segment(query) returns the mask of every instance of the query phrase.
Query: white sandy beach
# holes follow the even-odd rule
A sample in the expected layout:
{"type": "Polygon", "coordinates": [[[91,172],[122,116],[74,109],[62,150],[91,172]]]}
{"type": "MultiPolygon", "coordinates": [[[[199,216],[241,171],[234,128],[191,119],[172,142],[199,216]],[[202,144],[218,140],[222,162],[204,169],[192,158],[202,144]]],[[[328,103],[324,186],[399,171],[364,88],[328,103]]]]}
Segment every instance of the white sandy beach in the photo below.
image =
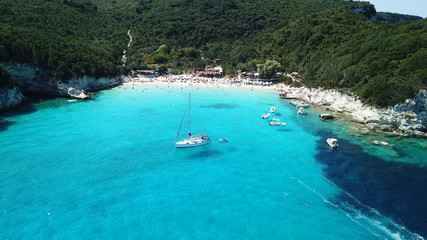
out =
{"type": "Polygon", "coordinates": [[[128,78],[122,85],[129,86],[137,86],[141,85],[150,86],[167,86],[186,87],[191,86],[203,88],[228,88],[241,89],[261,91],[277,91],[284,87],[279,84],[266,84],[262,86],[260,82],[249,84],[249,80],[241,80],[225,78],[213,78],[213,79],[194,77],[188,75],[178,76],[174,75],[167,78],[165,77],[156,77],[152,78],[141,76],[134,78],[128,78]]]}

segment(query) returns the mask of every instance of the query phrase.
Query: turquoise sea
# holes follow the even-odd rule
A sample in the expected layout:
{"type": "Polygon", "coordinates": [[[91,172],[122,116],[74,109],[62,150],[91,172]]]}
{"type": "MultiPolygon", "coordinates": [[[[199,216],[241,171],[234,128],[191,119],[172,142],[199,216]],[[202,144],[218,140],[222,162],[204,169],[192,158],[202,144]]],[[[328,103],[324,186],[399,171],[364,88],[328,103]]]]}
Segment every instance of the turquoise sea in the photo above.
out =
{"type": "MultiPolygon", "coordinates": [[[[0,114],[0,239],[339,239],[422,239],[427,237],[427,141],[423,139],[390,137],[356,132],[351,124],[339,120],[324,122],[318,120],[319,109],[310,108],[302,115],[286,100],[279,99],[276,92],[210,87],[184,87],[161,85],[157,86],[123,86],[98,93],[93,100],[69,102],[65,99],[52,99],[26,104],[16,109],[0,114]],[[187,149],[176,149],[173,143],[188,102],[189,91],[192,93],[191,130],[192,134],[207,132],[213,141],[209,145],[187,149]],[[272,107],[276,106],[277,112],[274,116],[288,124],[284,126],[272,127],[260,116],[272,107]],[[326,142],[327,137],[337,137],[341,146],[337,149],[331,149],[326,142]],[[377,146],[372,144],[373,137],[388,140],[393,146],[377,146]],[[219,137],[229,139],[228,143],[218,142],[219,137]]],[[[187,119],[179,139],[185,137],[187,119]]]]}

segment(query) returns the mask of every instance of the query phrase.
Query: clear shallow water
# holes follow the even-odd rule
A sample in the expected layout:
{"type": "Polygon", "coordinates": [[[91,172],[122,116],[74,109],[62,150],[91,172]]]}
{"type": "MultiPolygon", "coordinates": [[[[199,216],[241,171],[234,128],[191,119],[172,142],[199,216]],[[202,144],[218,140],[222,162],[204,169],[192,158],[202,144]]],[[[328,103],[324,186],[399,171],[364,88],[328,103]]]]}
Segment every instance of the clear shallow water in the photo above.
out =
{"type": "MultiPolygon", "coordinates": [[[[105,91],[97,95],[95,100],[70,103],[63,99],[54,99],[31,105],[3,114],[3,122],[0,128],[0,237],[7,239],[294,239],[414,239],[426,235],[427,197],[426,140],[388,138],[394,147],[375,147],[368,139],[375,136],[359,135],[339,122],[320,122],[315,109],[306,110],[307,116],[297,116],[296,109],[273,93],[231,89],[203,88],[132,87],[128,86],[105,91]],[[192,133],[208,132],[214,142],[206,146],[190,149],[176,149],[173,144],[183,113],[188,104],[188,91],[192,91],[192,133]],[[288,123],[282,127],[271,127],[260,116],[274,105],[278,109],[277,117],[288,123]],[[340,149],[331,150],[324,140],[334,135],[340,140],[340,149]],[[230,143],[220,143],[218,138],[228,138],[230,143]]],[[[187,132],[184,126],[181,138],[187,132]]]]}

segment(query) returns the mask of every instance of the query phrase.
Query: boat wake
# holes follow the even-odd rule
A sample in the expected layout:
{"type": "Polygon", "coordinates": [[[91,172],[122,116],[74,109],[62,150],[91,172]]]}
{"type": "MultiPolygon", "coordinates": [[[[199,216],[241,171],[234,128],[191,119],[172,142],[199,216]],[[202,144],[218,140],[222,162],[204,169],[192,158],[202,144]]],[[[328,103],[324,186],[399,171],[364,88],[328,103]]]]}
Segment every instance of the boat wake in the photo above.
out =
{"type": "MultiPolygon", "coordinates": [[[[318,141],[317,146],[318,153],[315,155],[316,161],[324,165],[323,172],[325,178],[344,193],[335,196],[333,203],[337,205],[342,209],[347,209],[346,213],[353,213],[354,218],[360,220],[355,212],[360,211],[364,216],[372,217],[382,224],[379,228],[382,226],[399,235],[393,236],[399,239],[424,239],[427,235],[427,219],[425,203],[427,199],[427,195],[425,191],[427,186],[426,182],[427,168],[402,162],[386,161],[377,156],[372,155],[367,152],[360,146],[344,139],[340,139],[340,147],[344,150],[336,151],[330,151],[325,145],[324,141],[318,141]],[[379,213],[371,214],[376,211],[379,213]]],[[[324,137],[332,134],[325,131],[318,131],[320,137],[324,137]]]]}
{"type": "MultiPolygon", "coordinates": [[[[377,210],[366,205],[361,202],[356,198],[349,193],[342,191],[343,192],[333,198],[329,202],[333,206],[339,209],[348,217],[354,222],[363,227],[376,236],[381,237],[380,232],[387,235],[394,239],[402,240],[407,239],[420,240],[424,240],[424,238],[417,234],[410,231],[403,226],[397,223],[390,218],[383,215],[377,210]]],[[[329,182],[333,185],[329,180],[329,182]]]]}
{"type": "MultiPolygon", "coordinates": [[[[380,238],[387,234],[391,239],[402,240],[424,240],[423,237],[410,231],[403,226],[397,223],[391,219],[383,215],[375,209],[365,205],[352,195],[344,191],[340,190],[339,194],[330,198],[324,196],[313,188],[309,186],[301,180],[295,177],[289,176],[289,178],[296,181],[305,188],[311,191],[328,205],[340,211],[351,220],[368,231],[376,237],[380,238]]],[[[325,180],[335,187],[337,186],[325,178],[325,180]]]]}

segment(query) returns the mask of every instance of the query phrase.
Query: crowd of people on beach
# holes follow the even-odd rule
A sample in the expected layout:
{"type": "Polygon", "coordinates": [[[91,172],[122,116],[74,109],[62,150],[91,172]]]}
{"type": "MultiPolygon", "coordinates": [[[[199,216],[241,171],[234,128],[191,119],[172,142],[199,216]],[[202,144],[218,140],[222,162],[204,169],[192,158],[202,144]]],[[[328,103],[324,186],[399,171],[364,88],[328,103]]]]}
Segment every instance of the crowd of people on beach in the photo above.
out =
{"type": "Polygon", "coordinates": [[[133,83],[159,82],[170,83],[185,83],[192,84],[196,83],[209,84],[217,85],[218,84],[222,84],[240,86],[244,85],[259,86],[272,86],[276,84],[272,81],[268,80],[254,79],[228,78],[227,77],[221,78],[212,78],[196,76],[189,74],[184,74],[182,75],[175,75],[157,76],[159,77],[153,76],[149,76],[139,75],[129,79],[128,82],[133,83]]]}

